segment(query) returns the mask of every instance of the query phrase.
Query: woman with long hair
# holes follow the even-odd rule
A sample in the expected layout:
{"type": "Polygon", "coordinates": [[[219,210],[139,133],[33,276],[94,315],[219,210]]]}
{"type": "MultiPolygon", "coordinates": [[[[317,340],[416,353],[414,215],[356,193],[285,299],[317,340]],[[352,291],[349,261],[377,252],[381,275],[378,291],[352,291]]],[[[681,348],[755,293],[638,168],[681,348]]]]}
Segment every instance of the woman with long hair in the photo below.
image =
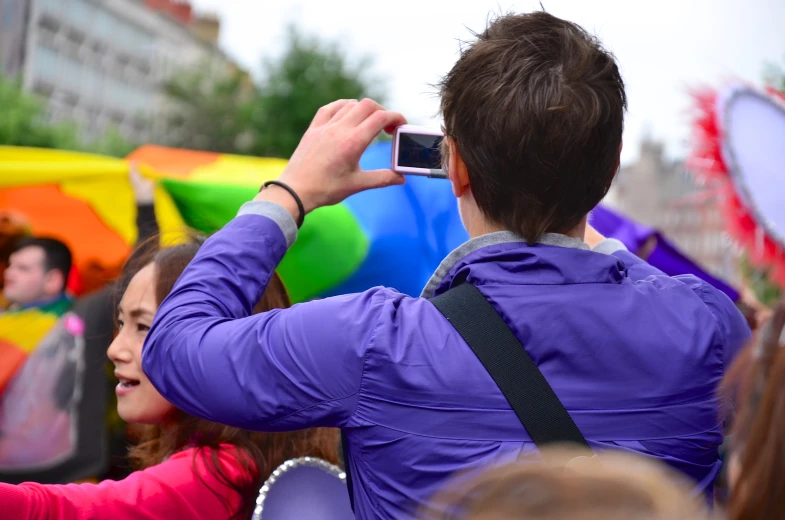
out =
{"type": "MultiPolygon", "coordinates": [[[[117,379],[118,414],[127,422],[138,424],[136,435],[138,442],[130,451],[130,459],[136,471],[122,481],[104,481],[98,484],[43,485],[34,483],[16,485],[0,484],[0,510],[4,520],[162,519],[179,518],[214,520],[250,518],[260,484],[282,463],[292,458],[310,456],[337,463],[337,431],[325,429],[314,429],[288,433],[265,433],[251,432],[193,417],[179,410],[161,396],[141,370],[141,356],[143,343],[159,305],[171,290],[179,276],[198,251],[201,241],[194,239],[186,243],[159,250],[153,241],[141,247],[128,262],[120,280],[121,297],[118,307],[118,333],[107,352],[114,365],[117,379]]],[[[270,285],[256,306],[255,313],[288,307],[290,303],[284,287],[278,275],[273,275],[270,285]]]]}
{"type": "Polygon", "coordinates": [[[729,478],[731,493],[728,509],[728,517],[732,520],[764,520],[785,518],[785,350],[781,342],[785,319],[785,299],[783,299],[761,331],[758,342],[749,346],[741,353],[729,372],[724,385],[724,389],[728,402],[734,403],[737,411],[732,430],[732,454],[729,465],[729,478]]]}

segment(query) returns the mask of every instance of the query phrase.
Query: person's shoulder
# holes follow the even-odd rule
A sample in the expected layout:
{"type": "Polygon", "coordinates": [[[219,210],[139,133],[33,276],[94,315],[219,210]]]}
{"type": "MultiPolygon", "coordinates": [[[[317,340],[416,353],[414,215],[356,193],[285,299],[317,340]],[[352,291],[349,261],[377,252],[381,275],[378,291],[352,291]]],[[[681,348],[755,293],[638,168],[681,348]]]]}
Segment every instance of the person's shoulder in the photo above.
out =
{"type": "Polygon", "coordinates": [[[735,304],[727,295],[707,282],[693,275],[680,275],[673,278],[687,285],[712,311],[717,312],[721,311],[724,313],[740,313],[735,304]]]}
{"type": "Polygon", "coordinates": [[[362,298],[381,306],[383,310],[383,314],[393,319],[399,319],[414,316],[421,320],[424,313],[434,312],[438,312],[431,302],[426,298],[418,296],[413,296],[402,293],[394,289],[386,287],[374,287],[362,293],[362,298]]]}
{"type": "Polygon", "coordinates": [[[672,275],[663,274],[658,276],[650,276],[641,280],[634,281],[637,285],[645,284],[653,286],[658,290],[666,291],[676,289],[688,289],[705,304],[711,307],[716,305],[725,306],[729,306],[735,309],[735,304],[721,291],[702,279],[692,274],[672,275]]]}
{"type": "Polygon", "coordinates": [[[402,293],[392,288],[377,286],[361,292],[331,296],[321,299],[312,300],[308,303],[314,310],[332,308],[341,314],[352,313],[374,314],[385,315],[394,314],[401,305],[411,305],[413,301],[418,300],[402,293]]]}
{"type": "Polygon", "coordinates": [[[376,337],[378,331],[386,330],[385,335],[393,334],[393,330],[400,332],[400,326],[407,326],[420,328],[423,324],[431,322],[431,316],[440,315],[429,299],[407,295],[391,288],[378,286],[359,293],[336,296],[320,300],[326,304],[321,308],[317,305],[312,307],[312,311],[320,315],[329,315],[337,318],[339,322],[356,324],[358,320],[362,320],[366,331],[370,332],[372,337],[376,337]]]}
{"type": "Polygon", "coordinates": [[[726,360],[729,362],[751,337],[751,331],[748,322],[735,303],[723,292],[708,283],[693,276],[689,276],[691,288],[701,299],[704,304],[715,318],[722,340],[726,347],[726,360]]]}

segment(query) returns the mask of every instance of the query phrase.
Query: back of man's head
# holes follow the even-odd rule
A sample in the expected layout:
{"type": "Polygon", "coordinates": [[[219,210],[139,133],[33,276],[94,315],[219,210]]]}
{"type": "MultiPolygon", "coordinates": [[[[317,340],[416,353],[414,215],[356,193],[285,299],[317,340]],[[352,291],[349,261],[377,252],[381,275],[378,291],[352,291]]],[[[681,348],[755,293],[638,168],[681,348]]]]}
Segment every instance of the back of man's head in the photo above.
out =
{"type": "Polygon", "coordinates": [[[566,232],[575,228],[589,211],[600,202],[609,189],[618,166],[626,98],[623,82],[613,56],[601,46],[600,42],[577,25],[543,12],[521,15],[507,15],[495,19],[470,47],[463,51],[457,63],[441,82],[441,106],[446,133],[454,142],[468,170],[472,193],[479,208],[488,220],[521,234],[530,242],[537,241],[544,232],[566,232]]]}
{"type": "Polygon", "coordinates": [[[72,264],[72,256],[68,246],[59,240],[52,238],[31,238],[21,239],[15,246],[9,258],[9,265],[5,272],[4,296],[11,302],[20,305],[26,305],[58,296],[64,292],[72,264]]]}

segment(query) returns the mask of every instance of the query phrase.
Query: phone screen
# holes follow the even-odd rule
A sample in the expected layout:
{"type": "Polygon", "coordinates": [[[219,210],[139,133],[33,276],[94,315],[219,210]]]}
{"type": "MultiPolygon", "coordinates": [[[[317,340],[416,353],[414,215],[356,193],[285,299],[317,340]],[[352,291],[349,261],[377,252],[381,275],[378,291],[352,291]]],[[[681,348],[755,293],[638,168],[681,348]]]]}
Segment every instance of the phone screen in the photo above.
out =
{"type": "Polygon", "coordinates": [[[436,135],[430,135],[410,133],[401,133],[399,137],[398,158],[398,165],[404,167],[418,168],[434,170],[442,167],[441,160],[440,147],[443,137],[436,135]]]}

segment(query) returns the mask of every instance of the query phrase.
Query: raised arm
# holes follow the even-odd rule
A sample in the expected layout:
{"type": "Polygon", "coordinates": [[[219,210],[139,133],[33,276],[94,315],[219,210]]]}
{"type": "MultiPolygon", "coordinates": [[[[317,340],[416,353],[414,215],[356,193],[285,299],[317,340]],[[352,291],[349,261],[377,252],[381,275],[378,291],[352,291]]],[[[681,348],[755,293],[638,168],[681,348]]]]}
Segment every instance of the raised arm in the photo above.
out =
{"type": "MultiPolygon", "coordinates": [[[[283,430],[313,426],[346,426],[354,410],[362,378],[366,350],[372,346],[376,326],[385,309],[392,313],[399,294],[380,289],[356,295],[321,300],[251,316],[251,310],[263,293],[274,270],[295,238],[300,210],[295,198],[282,187],[272,186],[242,208],[239,216],[206,242],[159,309],[143,350],[143,369],[164,397],[185,411],[209,419],[249,429],[283,430]]],[[[358,191],[403,182],[402,178],[389,170],[366,172],[359,169],[359,157],[379,131],[404,123],[403,118],[369,100],[336,102],[320,110],[280,179],[298,195],[306,213],[320,206],[333,204],[358,191]]]]}
{"type": "Polygon", "coordinates": [[[251,316],[251,312],[286,249],[287,240],[276,219],[281,219],[292,238],[296,230],[294,220],[281,208],[271,203],[253,202],[243,207],[240,215],[206,242],[159,309],[144,348],[143,367],[150,380],[169,401],[191,414],[249,429],[281,430],[318,425],[344,426],[353,412],[361,381],[365,351],[371,341],[378,318],[388,298],[386,291],[373,291],[357,295],[320,300],[251,316]]]}
{"type": "Polygon", "coordinates": [[[158,234],[159,230],[155,215],[154,204],[154,197],[155,183],[152,181],[143,177],[138,170],[135,163],[131,163],[129,167],[129,179],[133,190],[137,213],[136,223],[138,232],[137,244],[140,244],[150,238],[158,234]]]}

